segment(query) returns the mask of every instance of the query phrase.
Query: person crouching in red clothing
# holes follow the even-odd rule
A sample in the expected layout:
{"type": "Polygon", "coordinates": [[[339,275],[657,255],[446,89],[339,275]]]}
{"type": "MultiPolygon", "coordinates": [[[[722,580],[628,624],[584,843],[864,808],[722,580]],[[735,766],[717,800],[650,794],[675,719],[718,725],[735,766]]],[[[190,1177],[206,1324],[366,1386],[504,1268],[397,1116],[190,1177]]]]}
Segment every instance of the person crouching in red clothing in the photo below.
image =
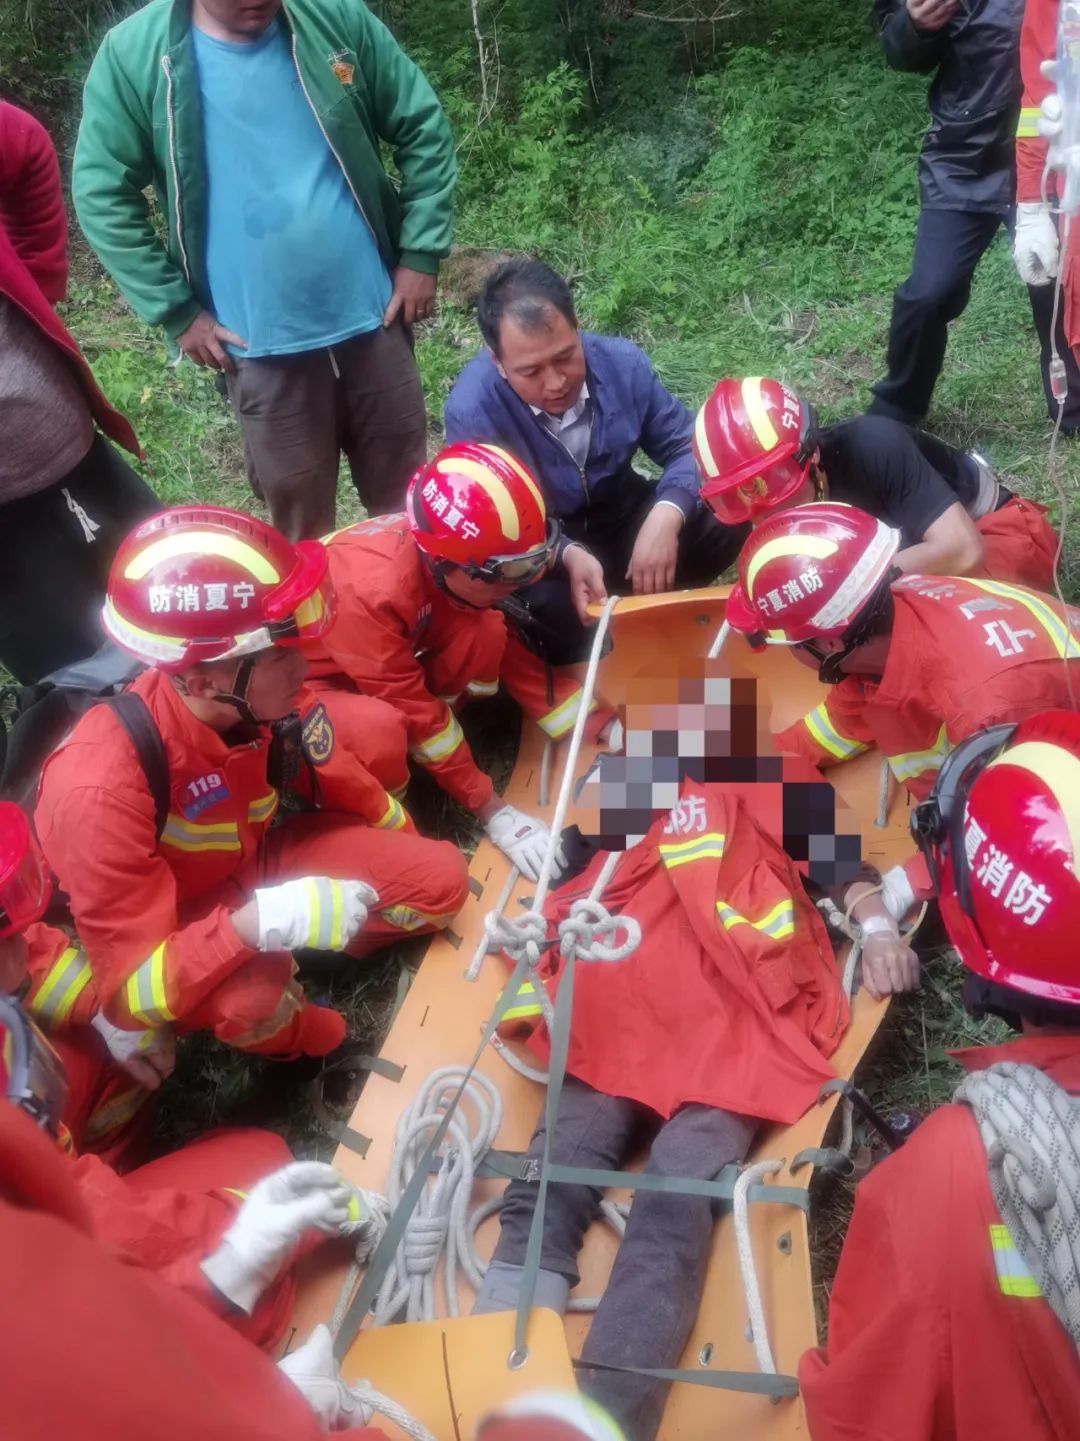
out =
{"type": "Polygon", "coordinates": [[[151,666],[132,685],[165,749],[168,773],[167,810],[155,797],[131,740],[109,706],[92,707],[43,768],[35,819],[44,853],[66,894],[105,1016],[141,1050],[163,1026],[210,1030],[225,1043],[277,1057],[327,1054],[344,1039],[345,1020],[332,1010],[308,1005],[294,979],[293,951],[308,948],[363,954],[394,938],[443,926],[462,904],[467,890],[466,862],[456,847],[409,834],[374,831],[349,816],[328,812],[293,815],[271,828],[280,794],[268,770],[273,725],[293,712],[307,667],[297,643],[327,629],[334,612],[324,549],[315,542],[292,543],[257,518],[215,507],[200,506],[163,511],[131,532],[114,561],[103,615],[110,637],[151,666]]]}
{"type": "Polygon", "coordinates": [[[1080,965],[1075,948],[1080,912],[1080,715],[1052,711],[975,733],[945,760],[929,800],[917,806],[912,823],[935,880],[948,935],[969,971],[964,998],[976,1014],[995,1013],[1009,1019],[1021,1036],[1009,1044],[964,1051],[955,1056],[968,1073],[949,1104],[927,1119],[908,1142],[861,1183],[830,1301],[828,1344],[804,1355],[798,1374],[812,1441],[845,1441],[854,1436],[894,1441],[1073,1441],[1080,1412],[1075,1221],[1080,1202],[1076,1149],[1080,1062],[1080,965]]]}
{"type": "MultiPolygon", "coordinates": [[[[600,563],[579,543],[561,543],[557,523],[549,519],[540,488],[526,468],[506,451],[491,445],[458,444],[444,449],[411,479],[406,513],[362,522],[325,539],[330,575],[340,602],[335,627],[304,646],[312,668],[302,709],[307,754],[325,804],[363,815],[373,824],[397,827],[407,823],[396,799],[408,781],[408,757],[426,769],[450,797],[477,816],[490,838],[526,876],[536,879],[549,836],[544,822],[503,802],[473,756],[455,712],[469,699],[496,694],[500,683],[554,742],[570,734],[583,701],[580,682],[565,669],[554,670],[519,640],[513,617],[528,606],[528,587],[556,566],[566,571],[583,621],[587,604],[606,598],[600,563]],[[373,797],[368,771],[386,788],[373,797]]],[[[593,739],[609,725],[614,712],[593,703],[586,734],[593,739]]]]}

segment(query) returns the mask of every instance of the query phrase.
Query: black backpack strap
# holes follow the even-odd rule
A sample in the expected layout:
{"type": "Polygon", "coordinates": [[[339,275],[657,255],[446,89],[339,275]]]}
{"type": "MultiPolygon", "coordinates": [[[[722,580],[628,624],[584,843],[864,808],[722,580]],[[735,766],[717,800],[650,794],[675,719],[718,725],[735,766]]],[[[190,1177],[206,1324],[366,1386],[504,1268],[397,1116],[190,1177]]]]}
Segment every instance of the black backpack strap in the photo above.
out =
{"type": "Polygon", "coordinates": [[[113,711],[131,740],[153,797],[155,806],[156,834],[159,841],[165,827],[170,807],[170,780],[168,760],[163,740],[147,706],[140,696],[130,691],[126,691],[102,701],[113,711]]]}

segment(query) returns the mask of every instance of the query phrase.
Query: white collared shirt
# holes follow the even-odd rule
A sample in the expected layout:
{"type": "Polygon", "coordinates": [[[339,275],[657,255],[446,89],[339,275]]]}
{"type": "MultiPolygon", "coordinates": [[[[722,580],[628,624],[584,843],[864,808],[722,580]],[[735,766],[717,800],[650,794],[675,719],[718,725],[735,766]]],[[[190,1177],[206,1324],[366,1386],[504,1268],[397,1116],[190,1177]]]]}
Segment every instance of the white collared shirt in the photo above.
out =
{"type": "Polygon", "coordinates": [[[585,381],[576,403],[561,415],[555,416],[535,406],[529,406],[539,421],[570,453],[580,470],[584,468],[588,453],[591,430],[591,414],[588,385],[585,381]]]}

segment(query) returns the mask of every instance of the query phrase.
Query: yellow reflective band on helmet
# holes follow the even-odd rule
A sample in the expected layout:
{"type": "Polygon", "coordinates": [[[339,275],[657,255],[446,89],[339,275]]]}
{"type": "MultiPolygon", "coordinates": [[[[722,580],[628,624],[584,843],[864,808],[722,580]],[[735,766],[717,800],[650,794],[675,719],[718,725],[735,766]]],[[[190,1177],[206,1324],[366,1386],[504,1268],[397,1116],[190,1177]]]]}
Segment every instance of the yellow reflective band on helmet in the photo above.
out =
{"type": "Polygon", "coordinates": [[[250,802],[248,809],[248,820],[252,823],[260,823],[269,821],[277,810],[279,798],[277,790],[272,790],[264,796],[250,802]]]}
{"type": "Polygon", "coordinates": [[[468,694],[475,697],[484,697],[496,695],[500,686],[497,678],[492,681],[474,680],[467,683],[466,689],[468,694]]]}
{"type": "Polygon", "coordinates": [[[776,904],[766,915],[756,920],[751,919],[736,911],[725,902],[717,900],[716,909],[725,929],[729,930],[740,924],[749,924],[755,929],[775,939],[784,939],[794,934],[794,905],[792,899],[788,897],[776,904]]]}
{"type": "Polygon", "coordinates": [[[719,470],[710,446],[707,433],[706,416],[706,406],[699,410],[695,423],[695,438],[699,459],[703,469],[711,477],[719,476],[719,470]]]}
{"type": "Polygon", "coordinates": [[[464,742],[464,736],[459,723],[453,715],[449,715],[448,721],[435,735],[411,748],[410,753],[414,758],[425,764],[435,764],[447,758],[464,742]]]}
{"type": "Polygon", "coordinates": [[[681,865],[707,858],[722,859],[726,838],[724,833],[707,832],[692,839],[680,842],[659,843],[658,850],[667,869],[671,869],[681,865]]]}
{"type": "Polygon", "coordinates": [[[904,782],[921,775],[926,771],[939,769],[945,757],[952,748],[946,734],[946,729],[943,724],[939,731],[935,746],[926,750],[887,756],[889,767],[898,781],[904,782]]]}
{"type": "Polygon", "coordinates": [[[852,757],[869,748],[867,744],[841,735],[832,723],[828,713],[827,704],[822,702],[803,717],[803,723],[812,739],[823,749],[836,759],[842,761],[852,757]]]}
{"type": "Polygon", "coordinates": [[[29,1009],[45,1023],[50,1026],[62,1024],[75,1002],[91,978],[91,969],[82,951],[76,946],[67,947],[53,964],[40,988],[29,1002],[29,1009]]]}
{"type": "Polygon", "coordinates": [[[512,542],[520,539],[521,521],[512,497],[504,481],[479,462],[468,458],[456,458],[451,461],[435,461],[435,468],[443,475],[463,475],[483,490],[489,497],[495,506],[502,532],[507,540],[512,542]]]}
{"type": "Polygon", "coordinates": [[[1037,1298],[1043,1295],[1041,1288],[1015,1247],[1007,1227],[1001,1224],[993,1224],[989,1229],[1000,1293],[1008,1296],[1024,1298],[1037,1298]]]}
{"type": "Polygon", "coordinates": [[[407,820],[406,811],[395,798],[388,796],[388,805],[382,816],[375,823],[375,828],[395,830],[405,827],[407,820]]]}
{"type": "Polygon", "coordinates": [[[744,406],[756,437],[763,450],[770,451],[779,446],[779,437],[768,412],[762,392],[762,377],[748,377],[741,382],[741,393],[744,406]]]}
{"type": "Polygon", "coordinates": [[[1073,873],[1080,879],[1080,833],[1074,819],[1080,815],[1080,760],[1060,746],[1044,741],[1028,741],[1014,746],[1000,754],[986,767],[988,771],[1000,765],[1018,766],[1033,775],[1046,787],[1056,800],[1070,837],[1073,873]]]}
{"type": "Polygon", "coordinates": [[[190,556],[198,558],[213,556],[233,561],[255,579],[264,584],[277,584],[282,578],[264,553],[240,537],[207,530],[168,534],[149,544],[128,562],[124,573],[126,579],[139,581],[159,562],[190,556]]]}
{"type": "Polygon", "coordinates": [[[170,812],[161,836],[161,844],[189,853],[216,851],[232,852],[242,850],[237,822],[203,823],[191,822],[180,816],[170,812]]]}
{"type": "Polygon", "coordinates": [[[745,584],[747,592],[753,600],[754,581],[761,568],[770,561],[785,556],[809,557],[816,559],[825,559],[835,554],[838,549],[836,542],[822,537],[802,534],[777,537],[765,543],[755,554],[749,562],[745,584]]]}
{"type": "Polygon", "coordinates": [[[515,472],[531,493],[537,506],[541,522],[546,525],[547,514],[545,501],[541,492],[532,476],[522,463],[510,452],[501,447],[485,444],[484,448],[495,453],[515,472]]]}
{"type": "Polygon", "coordinates": [[[162,942],[128,979],[125,985],[127,1008],[132,1017],[152,1027],[165,1025],[175,1019],[167,1003],[164,960],[166,943],[162,942]]]}
{"type": "MultiPolygon", "coordinates": [[[[538,723],[542,730],[553,740],[560,739],[572,729],[578,717],[583,691],[579,688],[557,707],[539,718],[538,723]]],[[[595,708],[596,703],[594,700],[590,706],[590,711],[595,708]]]]}
{"type": "Polygon", "coordinates": [[[135,625],[118,611],[110,598],[106,597],[102,611],[102,619],[106,629],[115,640],[144,659],[149,657],[166,663],[181,660],[188,642],[182,638],[158,635],[135,625]]]}
{"type": "Polygon", "coordinates": [[[1064,659],[1080,658],[1080,643],[1067,625],[1054,611],[1050,604],[1034,594],[1004,583],[966,578],[968,583],[985,592],[1020,605],[1041,625],[1049,637],[1059,658],[1064,659]]]}
{"type": "Polygon", "coordinates": [[[1041,107],[1023,107],[1020,112],[1016,132],[1016,138],[1040,138],[1037,127],[1037,123],[1041,115],[1041,107]]]}

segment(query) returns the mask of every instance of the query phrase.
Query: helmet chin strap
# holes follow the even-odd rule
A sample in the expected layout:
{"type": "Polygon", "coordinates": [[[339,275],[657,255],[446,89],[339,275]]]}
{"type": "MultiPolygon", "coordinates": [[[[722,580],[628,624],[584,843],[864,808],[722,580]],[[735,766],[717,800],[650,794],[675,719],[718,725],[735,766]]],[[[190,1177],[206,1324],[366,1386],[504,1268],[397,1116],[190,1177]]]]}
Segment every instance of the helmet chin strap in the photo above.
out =
{"type": "Polygon", "coordinates": [[[891,584],[901,573],[897,567],[891,567],[861,612],[841,637],[842,650],[826,655],[818,647],[811,645],[805,646],[819,661],[818,678],[822,684],[835,685],[845,678],[843,663],[855,652],[874,637],[878,630],[878,623],[892,601],[891,584]]]}
{"type": "Polygon", "coordinates": [[[214,695],[213,700],[235,707],[244,722],[256,726],[266,724],[253,713],[247,698],[258,653],[242,657],[238,662],[233,681],[233,688],[231,692],[220,692],[214,695]]]}

